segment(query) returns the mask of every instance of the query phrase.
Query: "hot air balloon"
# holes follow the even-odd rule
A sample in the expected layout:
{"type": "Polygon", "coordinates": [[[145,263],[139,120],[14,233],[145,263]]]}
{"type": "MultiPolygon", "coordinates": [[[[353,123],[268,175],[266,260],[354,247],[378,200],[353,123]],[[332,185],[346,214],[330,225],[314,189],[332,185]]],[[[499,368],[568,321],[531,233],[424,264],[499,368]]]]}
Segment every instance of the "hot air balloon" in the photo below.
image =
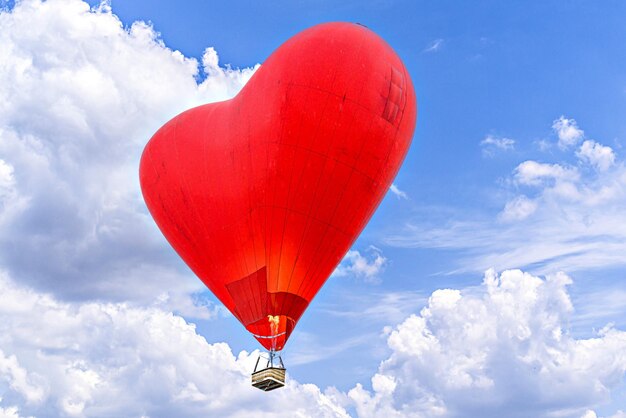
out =
{"type": "Polygon", "coordinates": [[[191,269],[269,353],[267,370],[282,370],[282,374],[260,379],[264,391],[284,384],[284,369],[279,354],[309,304],[363,229],[388,190],[409,148],[416,121],[416,100],[410,77],[400,59],[388,44],[365,26],[348,23],[326,23],[304,30],[281,45],[256,72],[236,97],[226,101],[208,104],[188,110],[175,117],[158,130],[146,145],[140,164],[140,183],[147,207],[167,240],[191,269]]]}

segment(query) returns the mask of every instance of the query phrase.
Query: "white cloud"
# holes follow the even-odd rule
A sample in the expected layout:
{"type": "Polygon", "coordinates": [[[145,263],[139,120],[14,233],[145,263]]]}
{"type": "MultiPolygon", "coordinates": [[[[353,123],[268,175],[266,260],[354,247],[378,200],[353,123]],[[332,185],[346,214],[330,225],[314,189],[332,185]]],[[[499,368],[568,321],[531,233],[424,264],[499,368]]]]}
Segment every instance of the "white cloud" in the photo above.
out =
{"type": "Polygon", "coordinates": [[[560,118],[554,121],[552,127],[558,137],[558,144],[561,149],[566,149],[578,143],[584,136],[584,131],[579,128],[575,120],[566,118],[562,115],[560,118]]]}
{"type": "MultiPolygon", "coordinates": [[[[605,417],[598,417],[598,415],[592,410],[588,410],[580,417],[583,418],[603,418],[605,417]]],[[[607,418],[626,418],[626,413],[620,410],[621,411],[618,411],[614,414],[610,416],[606,417],[607,418]]]]}
{"type": "Polygon", "coordinates": [[[4,161],[0,159],[0,196],[5,196],[11,193],[14,186],[15,181],[14,176],[14,170],[12,166],[4,161]]]}
{"type": "Polygon", "coordinates": [[[442,47],[444,43],[444,39],[439,38],[434,40],[425,48],[423,52],[435,52],[439,51],[442,47]]]}
{"type": "Polygon", "coordinates": [[[27,403],[34,403],[41,402],[44,396],[44,392],[43,388],[32,383],[33,377],[24,369],[19,364],[15,355],[5,356],[0,348],[0,374],[9,385],[10,389],[18,393],[24,398],[27,403]]]}
{"type": "Polygon", "coordinates": [[[589,163],[599,171],[607,171],[615,162],[615,155],[611,147],[605,146],[591,140],[585,140],[581,146],[576,155],[582,160],[589,163]]]}
{"type": "Polygon", "coordinates": [[[545,152],[549,150],[553,145],[551,142],[545,139],[541,139],[536,141],[535,140],[534,144],[540,151],[545,152]]]}
{"type": "Polygon", "coordinates": [[[0,308],[0,392],[4,393],[0,405],[0,416],[34,415],[41,418],[64,416],[89,417],[114,416],[146,416],[157,417],[174,416],[197,417],[215,416],[244,417],[251,415],[285,417],[348,417],[347,413],[327,397],[314,385],[298,383],[289,376],[287,387],[268,395],[250,386],[250,374],[257,354],[243,352],[235,357],[226,343],[210,344],[196,332],[194,325],[169,312],[154,308],[138,308],[119,303],[64,303],[51,296],[17,285],[4,274],[0,274],[0,299],[4,301],[0,308]]]}
{"type": "MultiPolygon", "coordinates": [[[[300,384],[289,376],[287,387],[268,395],[250,387],[249,376],[256,353],[233,355],[225,343],[208,344],[185,319],[157,308],[136,308],[121,303],[68,303],[15,284],[5,275],[0,276],[0,298],[9,302],[0,306],[0,340],[3,399],[0,405],[5,416],[150,416],[213,416],[242,417],[255,413],[261,416],[348,417],[347,407],[360,418],[380,416],[398,417],[469,416],[481,410],[481,416],[547,416],[561,410],[563,417],[577,417],[608,397],[609,390],[620,382],[626,370],[626,333],[607,327],[590,339],[573,339],[566,328],[573,310],[566,288],[572,281],[562,273],[543,279],[518,271],[508,271],[499,276],[489,270],[480,289],[461,291],[449,289],[434,291],[420,315],[412,315],[387,334],[391,354],[371,379],[371,390],[359,384],[345,393],[332,388],[322,392],[316,385],[300,384]]],[[[346,341],[347,348],[360,342],[346,341]]]]}
{"type": "MultiPolygon", "coordinates": [[[[289,375],[287,387],[268,395],[250,387],[249,376],[256,353],[234,355],[225,343],[209,344],[185,319],[158,308],[139,308],[120,303],[67,303],[12,282],[4,273],[0,277],[0,324],[1,413],[12,418],[23,416],[51,417],[60,416],[210,416],[243,417],[253,414],[270,417],[348,417],[348,409],[361,418],[381,416],[395,417],[472,416],[496,417],[500,416],[543,417],[560,411],[564,417],[575,417],[608,398],[610,389],[620,383],[626,371],[626,333],[607,327],[590,339],[574,339],[566,328],[573,310],[566,287],[572,281],[562,273],[543,279],[515,270],[496,275],[493,270],[486,273],[482,288],[463,291],[445,289],[434,291],[420,315],[411,315],[387,334],[391,354],[371,380],[371,390],[359,384],[345,393],[332,388],[322,391],[312,384],[300,384],[289,375]]],[[[348,340],[332,349],[345,350],[361,343],[348,340]]],[[[293,361],[308,362],[316,359],[295,357],[293,361]]]]}
{"type": "Polygon", "coordinates": [[[0,225],[6,224],[11,220],[13,215],[20,212],[27,203],[26,199],[20,197],[17,192],[14,170],[13,166],[0,158],[0,225]]]}
{"type": "MultiPolygon", "coordinates": [[[[195,310],[183,296],[202,288],[202,284],[189,273],[164,240],[146,211],[139,189],[137,167],[144,144],[161,125],[180,111],[195,105],[233,97],[257,68],[236,69],[220,67],[216,50],[207,47],[202,64],[205,80],[198,85],[199,62],[166,47],[152,27],[142,22],[135,22],[127,30],[106,4],[93,10],[80,0],[23,0],[10,11],[0,11],[0,157],[0,263],[20,280],[67,298],[151,301],[160,296],[173,310],[195,310]],[[170,294],[162,298],[163,289],[170,289],[170,294]]],[[[196,315],[208,316],[196,309],[196,315]]]]}
{"type": "Polygon", "coordinates": [[[399,198],[402,199],[406,200],[408,199],[408,195],[394,184],[393,183],[390,187],[391,192],[399,198]]]}
{"type": "Polygon", "coordinates": [[[567,290],[571,278],[561,273],[542,279],[518,270],[505,271],[500,276],[491,270],[486,273],[481,288],[466,292],[448,289],[435,291],[419,315],[412,315],[390,333],[388,339],[391,356],[381,364],[377,374],[372,379],[372,391],[358,385],[343,398],[336,394],[337,399],[356,408],[360,417],[428,417],[435,416],[458,417],[470,416],[493,417],[579,417],[591,406],[607,400],[611,389],[621,382],[626,372],[626,333],[608,327],[600,331],[595,338],[575,339],[568,332],[568,322],[573,310],[567,290]]]}
{"type": "Polygon", "coordinates": [[[368,281],[377,281],[378,275],[382,272],[388,261],[383,255],[381,250],[371,245],[367,251],[369,258],[356,250],[349,250],[340,264],[332,274],[336,277],[342,277],[351,276],[364,279],[368,281]]]}
{"type": "MultiPolygon", "coordinates": [[[[465,210],[434,226],[423,223],[408,223],[403,231],[386,239],[387,244],[401,247],[461,249],[462,253],[450,271],[481,271],[492,266],[500,270],[523,267],[532,269],[533,273],[547,273],[559,270],[574,272],[584,269],[607,268],[626,265],[623,255],[626,251],[626,214],[623,209],[626,204],[626,167],[623,162],[606,156],[615,155],[605,151],[594,152],[589,162],[594,161],[599,170],[595,172],[581,165],[575,167],[562,162],[549,163],[530,160],[522,162],[514,169],[510,178],[502,182],[501,195],[508,196],[498,214],[487,214],[482,218],[468,219],[465,210]]],[[[604,146],[594,142],[588,149],[602,150],[604,146]]],[[[570,148],[571,158],[577,153],[570,148]]]]}
{"type": "Polygon", "coordinates": [[[494,157],[498,151],[509,151],[514,150],[515,146],[515,140],[508,138],[502,137],[498,137],[491,135],[489,135],[479,143],[481,147],[483,156],[488,157],[494,157]]]}
{"type": "MultiPolygon", "coordinates": [[[[22,418],[22,417],[19,413],[19,408],[15,406],[10,406],[5,408],[1,407],[0,408],[0,418],[22,418]]],[[[2,398],[0,398],[0,403],[2,403],[2,398]]]]}
{"type": "Polygon", "coordinates": [[[507,202],[503,210],[499,215],[500,220],[506,222],[519,221],[527,218],[535,212],[537,208],[537,203],[523,195],[521,195],[507,202]]]}
{"type": "Polygon", "coordinates": [[[202,59],[203,70],[207,77],[199,87],[200,92],[214,96],[229,98],[235,96],[252,74],[259,67],[258,63],[254,68],[249,68],[242,70],[232,69],[229,64],[224,68],[219,66],[219,58],[217,52],[212,46],[205,50],[202,59]]]}
{"type": "Polygon", "coordinates": [[[539,185],[546,181],[575,181],[579,179],[578,169],[565,167],[558,164],[551,164],[541,163],[530,160],[522,163],[515,169],[514,178],[519,184],[526,185],[539,185]]]}

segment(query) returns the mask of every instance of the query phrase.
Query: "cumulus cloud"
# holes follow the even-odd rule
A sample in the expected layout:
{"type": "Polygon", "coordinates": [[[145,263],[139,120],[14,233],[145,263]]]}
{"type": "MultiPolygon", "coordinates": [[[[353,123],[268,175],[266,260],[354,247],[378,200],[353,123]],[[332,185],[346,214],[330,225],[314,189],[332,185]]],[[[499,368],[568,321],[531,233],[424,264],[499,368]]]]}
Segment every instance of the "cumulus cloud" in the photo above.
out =
{"type": "Polygon", "coordinates": [[[363,279],[367,281],[376,281],[380,273],[382,272],[388,261],[383,255],[381,250],[371,245],[363,256],[358,250],[350,250],[346,255],[340,264],[332,274],[336,277],[343,277],[350,276],[363,279]]]}
{"type": "Polygon", "coordinates": [[[607,326],[590,339],[576,339],[568,333],[568,322],[573,310],[567,289],[572,280],[562,272],[543,279],[518,270],[506,271],[499,275],[489,269],[480,288],[465,292],[449,289],[436,290],[418,316],[413,314],[390,332],[387,343],[392,352],[391,356],[381,364],[377,374],[372,378],[370,391],[359,384],[346,394],[335,394],[336,398],[355,408],[359,417],[463,417],[470,416],[493,417],[580,417],[589,407],[607,400],[611,389],[620,384],[626,372],[626,333],[607,326]]]}
{"type": "Polygon", "coordinates": [[[541,163],[530,160],[522,163],[515,169],[514,178],[519,184],[526,185],[539,185],[546,181],[577,181],[579,177],[578,169],[565,167],[558,164],[551,164],[541,163]]]}
{"type": "Polygon", "coordinates": [[[81,0],[23,0],[10,10],[0,11],[0,107],[0,263],[21,281],[70,299],[149,300],[159,297],[171,304],[189,304],[177,294],[161,295],[162,288],[185,294],[201,289],[201,285],[178,260],[148,216],[139,191],[137,168],[143,145],[162,124],[179,112],[192,106],[233,97],[252,75],[256,67],[241,70],[220,66],[215,50],[208,47],[200,63],[166,47],[152,27],[142,22],[135,22],[127,29],[105,4],[94,9],[81,0]]]}
{"type": "Polygon", "coordinates": [[[566,118],[562,116],[554,121],[552,127],[558,138],[558,146],[562,149],[566,149],[577,144],[584,136],[584,131],[579,128],[575,120],[566,118]]]}
{"type": "Polygon", "coordinates": [[[509,151],[514,150],[515,146],[515,140],[509,138],[493,136],[494,135],[489,135],[479,143],[481,147],[483,156],[488,157],[494,157],[498,151],[509,151]]]}
{"type": "Polygon", "coordinates": [[[577,152],[577,156],[582,160],[590,164],[599,171],[607,171],[615,162],[615,155],[611,147],[603,145],[591,140],[585,140],[577,152]]]}
{"type": "MultiPolygon", "coordinates": [[[[183,318],[159,308],[141,308],[122,303],[66,302],[16,283],[4,273],[0,274],[0,338],[0,417],[108,416],[195,417],[211,416],[242,417],[253,415],[280,417],[459,417],[463,416],[506,417],[580,417],[608,399],[610,391],[623,380],[626,369],[626,332],[607,326],[591,338],[575,339],[567,329],[573,309],[567,289],[572,280],[562,272],[543,279],[514,269],[498,275],[492,269],[486,273],[481,287],[463,290],[445,289],[434,291],[419,314],[411,315],[395,327],[387,330],[387,343],[391,354],[381,364],[369,385],[359,384],[345,392],[332,388],[323,389],[311,384],[300,384],[289,375],[287,387],[267,395],[250,386],[249,377],[257,352],[234,355],[226,343],[209,343],[183,318]]],[[[360,343],[348,340],[348,347],[360,343]]]]}
{"type": "Polygon", "coordinates": [[[0,404],[0,416],[76,417],[129,416],[169,417],[174,416],[197,417],[215,416],[244,417],[253,415],[270,417],[349,417],[344,409],[333,402],[314,385],[298,383],[290,377],[285,388],[267,395],[250,386],[250,374],[258,353],[241,352],[235,357],[226,343],[210,344],[196,332],[195,327],[179,316],[158,308],[139,308],[120,303],[69,303],[16,284],[3,272],[0,276],[0,299],[4,301],[0,308],[0,391],[4,394],[0,404]]]}
{"type": "Polygon", "coordinates": [[[225,68],[221,67],[219,61],[219,57],[216,50],[212,47],[207,47],[202,58],[202,67],[204,72],[207,77],[198,87],[200,93],[212,97],[219,98],[216,100],[221,100],[235,96],[252,74],[259,66],[258,64],[254,67],[241,70],[231,68],[231,66],[227,64],[225,68]]]}

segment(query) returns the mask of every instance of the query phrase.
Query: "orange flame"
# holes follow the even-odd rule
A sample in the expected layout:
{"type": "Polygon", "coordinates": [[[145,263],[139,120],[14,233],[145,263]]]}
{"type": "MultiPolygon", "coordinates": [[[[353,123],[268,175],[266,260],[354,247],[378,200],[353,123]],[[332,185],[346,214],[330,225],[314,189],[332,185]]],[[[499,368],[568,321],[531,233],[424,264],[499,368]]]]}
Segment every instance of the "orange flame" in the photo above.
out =
{"type": "Polygon", "coordinates": [[[270,323],[270,328],[272,335],[276,335],[278,332],[280,319],[279,315],[274,316],[272,315],[267,315],[268,319],[270,323]]]}

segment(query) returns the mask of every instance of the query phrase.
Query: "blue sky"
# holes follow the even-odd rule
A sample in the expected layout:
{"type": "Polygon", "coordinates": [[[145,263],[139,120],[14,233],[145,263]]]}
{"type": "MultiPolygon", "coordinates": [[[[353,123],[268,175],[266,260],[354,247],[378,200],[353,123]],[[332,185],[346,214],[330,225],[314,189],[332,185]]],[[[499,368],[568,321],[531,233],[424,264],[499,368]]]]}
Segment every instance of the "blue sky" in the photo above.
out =
{"type": "Polygon", "coordinates": [[[0,2],[0,99],[0,288],[5,300],[24,299],[32,314],[24,319],[18,306],[0,311],[5,324],[0,342],[0,416],[151,416],[243,416],[257,409],[278,416],[297,409],[305,416],[488,416],[617,418],[626,416],[626,260],[626,169],[624,162],[626,95],[625,4],[621,2],[561,1],[529,2],[304,1],[226,2],[112,1],[110,5],[76,0],[0,2]],[[389,193],[337,272],[328,281],[298,325],[283,355],[293,384],[272,398],[248,392],[246,374],[258,345],[178,259],[149,218],[138,189],[137,166],[142,147],[161,124],[189,106],[232,97],[270,53],[293,34],[327,20],[360,22],[383,37],[403,59],[414,82],[418,103],[418,120],[412,147],[394,183],[398,191],[389,193]],[[22,335],[43,332],[50,341],[27,342],[22,335]],[[105,402],[110,393],[124,393],[120,404],[105,402]],[[223,401],[218,406],[206,400],[207,390],[223,401]],[[164,381],[162,389],[151,386],[150,379],[164,381]],[[219,55],[219,68],[210,62],[219,55]]]}

